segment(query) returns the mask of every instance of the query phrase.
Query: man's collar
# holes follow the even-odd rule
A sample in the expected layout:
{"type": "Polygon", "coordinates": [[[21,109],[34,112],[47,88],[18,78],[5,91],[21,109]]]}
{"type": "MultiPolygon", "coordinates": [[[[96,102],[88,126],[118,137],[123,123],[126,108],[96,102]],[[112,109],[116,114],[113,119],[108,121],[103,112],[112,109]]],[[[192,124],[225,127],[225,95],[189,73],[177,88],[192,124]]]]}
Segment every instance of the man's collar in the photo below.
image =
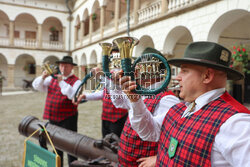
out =
{"type": "Polygon", "coordinates": [[[67,76],[63,76],[63,80],[65,80],[69,78],[69,77],[73,75],[73,73],[71,73],[67,76]]]}
{"type": "MultiPolygon", "coordinates": [[[[199,108],[200,108],[212,101],[218,98],[225,92],[225,88],[218,88],[220,89],[215,89],[207,92],[198,97],[195,101],[195,102],[198,107],[199,108]]],[[[187,107],[190,103],[188,102],[187,102],[185,103],[187,107]]]]}

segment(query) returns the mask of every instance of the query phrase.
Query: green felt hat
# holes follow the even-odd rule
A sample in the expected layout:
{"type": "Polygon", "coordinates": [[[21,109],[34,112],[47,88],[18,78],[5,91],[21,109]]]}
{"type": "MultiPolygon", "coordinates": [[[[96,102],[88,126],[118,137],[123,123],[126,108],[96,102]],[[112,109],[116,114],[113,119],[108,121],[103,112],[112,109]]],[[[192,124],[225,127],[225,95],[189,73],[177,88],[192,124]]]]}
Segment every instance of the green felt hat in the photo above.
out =
{"type": "Polygon", "coordinates": [[[183,58],[177,59],[172,59],[168,60],[168,63],[176,66],[179,67],[183,64],[195,64],[203,66],[205,66],[226,72],[229,80],[239,80],[244,78],[244,75],[238,71],[235,70],[229,67],[231,59],[231,53],[228,49],[223,46],[216,43],[203,41],[201,42],[194,42],[188,45],[185,51],[183,58]]]}
{"type": "Polygon", "coordinates": [[[161,52],[153,48],[149,47],[147,47],[143,52],[142,54],[148,54],[153,53],[158,54],[164,57],[161,53],[161,52]]]}
{"type": "Polygon", "coordinates": [[[63,63],[67,64],[71,64],[75,66],[77,66],[77,64],[73,63],[73,60],[71,56],[65,56],[60,60],[56,61],[57,64],[63,63]]]}

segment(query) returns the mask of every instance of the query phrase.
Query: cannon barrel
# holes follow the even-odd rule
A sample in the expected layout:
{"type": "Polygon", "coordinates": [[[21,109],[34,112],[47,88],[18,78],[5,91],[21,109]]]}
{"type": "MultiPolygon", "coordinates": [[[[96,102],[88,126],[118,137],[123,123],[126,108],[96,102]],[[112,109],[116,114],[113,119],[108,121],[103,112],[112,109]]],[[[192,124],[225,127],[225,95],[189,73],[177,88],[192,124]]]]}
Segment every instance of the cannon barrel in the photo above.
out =
{"type": "MultiPolygon", "coordinates": [[[[52,124],[48,123],[47,125],[46,123],[46,128],[55,147],[60,150],[64,151],[70,154],[83,159],[94,159],[103,156],[110,160],[114,162],[118,162],[118,158],[117,155],[107,148],[103,147],[102,149],[94,147],[94,143],[96,140],[94,139],[78,133],[62,128],[52,124]]],[[[27,116],[22,120],[18,127],[19,133],[27,137],[31,135],[34,131],[40,128],[39,124],[41,125],[45,125],[45,123],[41,121],[37,118],[33,116],[27,116]]],[[[38,133],[33,136],[37,139],[38,139],[38,133]]]]}

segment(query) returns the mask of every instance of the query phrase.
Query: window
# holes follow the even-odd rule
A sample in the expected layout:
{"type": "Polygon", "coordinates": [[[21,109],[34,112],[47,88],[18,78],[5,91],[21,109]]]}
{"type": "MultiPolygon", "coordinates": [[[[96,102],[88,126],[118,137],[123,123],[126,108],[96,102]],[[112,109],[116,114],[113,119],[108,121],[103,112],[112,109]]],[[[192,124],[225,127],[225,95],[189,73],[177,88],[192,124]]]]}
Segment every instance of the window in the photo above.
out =
{"type": "Polygon", "coordinates": [[[25,31],[25,39],[36,39],[36,32],[34,31],[25,31]]]}
{"type": "Polygon", "coordinates": [[[18,31],[14,31],[14,38],[20,38],[20,32],[18,31]]]}
{"type": "Polygon", "coordinates": [[[52,31],[50,35],[50,41],[59,41],[59,31],[55,30],[56,31],[52,31]]]}
{"type": "Polygon", "coordinates": [[[36,72],[36,65],[33,63],[29,63],[28,66],[28,73],[31,74],[35,74],[36,72]]]}

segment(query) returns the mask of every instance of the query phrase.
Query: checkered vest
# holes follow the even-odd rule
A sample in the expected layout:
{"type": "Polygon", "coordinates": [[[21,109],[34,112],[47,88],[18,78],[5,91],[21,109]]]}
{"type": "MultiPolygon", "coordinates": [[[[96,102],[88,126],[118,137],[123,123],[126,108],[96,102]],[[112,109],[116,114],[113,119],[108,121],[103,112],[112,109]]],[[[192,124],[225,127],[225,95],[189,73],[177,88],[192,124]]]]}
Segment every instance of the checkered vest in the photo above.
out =
{"type": "MultiPolygon", "coordinates": [[[[140,164],[139,163],[135,161],[143,157],[147,157],[156,155],[158,143],[156,142],[143,141],[136,132],[132,128],[128,117],[127,119],[121,135],[121,141],[120,139],[118,154],[119,166],[130,167],[136,167],[140,164]]],[[[169,91],[167,92],[163,92],[151,97],[145,99],[144,102],[150,112],[153,113],[155,108],[158,104],[162,97],[169,95],[175,95],[171,92],[169,91]]]]}
{"type": "Polygon", "coordinates": [[[237,113],[249,113],[249,110],[239,103],[234,99],[226,92],[222,96],[204,106],[198,111],[192,115],[184,118],[180,118],[187,107],[183,104],[185,103],[180,103],[172,107],[169,111],[164,120],[161,132],[159,143],[157,158],[157,166],[176,166],[174,167],[193,166],[200,167],[211,166],[211,152],[214,139],[219,130],[219,129],[224,122],[233,115],[237,113]],[[172,137],[178,140],[178,145],[174,157],[170,158],[168,152],[171,137],[172,137]]]}
{"type": "MultiPolygon", "coordinates": [[[[52,78],[52,79],[49,86],[48,87],[48,92],[46,100],[45,108],[43,118],[46,119],[59,122],[66,119],[67,118],[76,114],[77,112],[77,106],[75,105],[73,105],[72,101],[67,98],[67,96],[66,96],[61,93],[61,89],[59,86],[57,79],[52,78]]],[[[64,81],[72,86],[74,85],[74,83],[79,79],[74,75],[72,75],[64,81]]]]}
{"type": "Polygon", "coordinates": [[[110,121],[114,123],[115,122],[122,118],[123,117],[127,115],[128,111],[126,109],[118,108],[117,108],[114,106],[110,97],[110,95],[107,90],[107,88],[104,88],[103,97],[103,105],[102,120],[110,121]]]}

